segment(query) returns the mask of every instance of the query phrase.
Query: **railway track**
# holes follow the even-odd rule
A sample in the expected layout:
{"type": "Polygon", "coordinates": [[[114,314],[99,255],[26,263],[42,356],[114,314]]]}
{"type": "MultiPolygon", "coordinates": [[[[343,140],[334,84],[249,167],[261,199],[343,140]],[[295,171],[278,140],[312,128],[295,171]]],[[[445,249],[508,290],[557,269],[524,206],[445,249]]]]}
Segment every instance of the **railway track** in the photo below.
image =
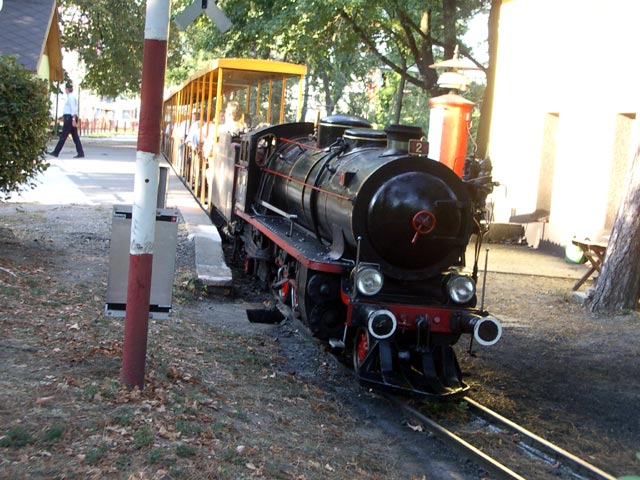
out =
{"type": "MultiPolygon", "coordinates": [[[[406,416],[417,423],[410,428],[429,432],[483,468],[494,480],[547,480],[551,478],[559,480],[617,480],[617,478],[495,412],[469,397],[463,398],[470,421],[464,422],[450,420],[451,426],[446,426],[434,420],[431,415],[422,412],[392,394],[378,391],[378,393],[404,412],[406,416]]],[[[289,319],[300,326],[300,331],[307,335],[310,340],[314,338],[293,314],[290,308],[279,303],[277,307],[282,316],[289,319]]],[[[333,357],[337,365],[350,369],[336,357],[333,357]]]]}
{"type": "Polygon", "coordinates": [[[412,429],[427,431],[436,436],[463,455],[471,459],[496,479],[521,480],[547,479],[616,480],[616,477],[609,474],[520,426],[468,397],[464,397],[470,417],[470,422],[447,422],[453,425],[446,426],[436,421],[429,415],[390,395],[384,396],[403,411],[417,425],[409,425],[412,429]]]}

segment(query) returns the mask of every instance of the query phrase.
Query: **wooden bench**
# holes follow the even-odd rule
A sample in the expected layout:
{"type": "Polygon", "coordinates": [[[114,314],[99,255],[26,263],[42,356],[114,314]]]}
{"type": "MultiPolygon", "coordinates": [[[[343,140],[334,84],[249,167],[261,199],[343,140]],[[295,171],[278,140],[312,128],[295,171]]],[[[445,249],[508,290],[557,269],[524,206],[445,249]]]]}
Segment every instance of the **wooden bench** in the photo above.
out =
{"type": "Polygon", "coordinates": [[[573,239],[572,243],[580,248],[590,265],[589,269],[573,286],[572,290],[575,291],[588,279],[597,271],[599,274],[607,249],[607,243],[586,241],[580,241],[573,239]]]}

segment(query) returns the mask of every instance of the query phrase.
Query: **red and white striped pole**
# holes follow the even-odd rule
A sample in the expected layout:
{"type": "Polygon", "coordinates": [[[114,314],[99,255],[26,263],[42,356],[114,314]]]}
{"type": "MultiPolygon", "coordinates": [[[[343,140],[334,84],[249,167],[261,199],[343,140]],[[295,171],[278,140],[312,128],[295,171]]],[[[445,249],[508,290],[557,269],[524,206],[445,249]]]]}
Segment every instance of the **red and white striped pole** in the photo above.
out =
{"type": "Polygon", "coordinates": [[[137,146],[132,215],[130,251],[121,378],[125,386],[143,388],[144,381],[153,255],[157,195],[159,176],[159,164],[164,78],[166,68],[167,46],[171,0],[147,0],[142,74],[140,119],[137,146]]]}

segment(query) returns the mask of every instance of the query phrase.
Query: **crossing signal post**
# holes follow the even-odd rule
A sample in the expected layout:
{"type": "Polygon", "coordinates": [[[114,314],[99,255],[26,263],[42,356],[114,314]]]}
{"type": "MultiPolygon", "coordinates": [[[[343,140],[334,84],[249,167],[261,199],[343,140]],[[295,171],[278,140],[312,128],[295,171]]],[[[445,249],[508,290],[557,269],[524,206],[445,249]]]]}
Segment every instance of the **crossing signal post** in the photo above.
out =
{"type": "MultiPolygon", "coordinates": [[[[145,369],[152,272],[157,197],[158,191],[162,112],[171,0],[147,0],[142,76],[140,120],[137,147],[134,186],[134,200],[132,211],[130,251],[121,378],[125,386],[143,388],[145,369]]],[[[196,0],[174,20],[183,29],[204,12],[223,34],[233,25],[215,3],[207,0],[196,0]]]]}
{"type": "Polygon", "coordinates": [[[159,162],[163,97],[171,0],[147,0],[142,76],[140,120],[136,156],[136,167],[134,181],[134,200],[132,210],[131,232],[125,325],[121,377],[125,386],[143,388],[145,367],[155,228],[156,208],[159,177],[159,162]]]}

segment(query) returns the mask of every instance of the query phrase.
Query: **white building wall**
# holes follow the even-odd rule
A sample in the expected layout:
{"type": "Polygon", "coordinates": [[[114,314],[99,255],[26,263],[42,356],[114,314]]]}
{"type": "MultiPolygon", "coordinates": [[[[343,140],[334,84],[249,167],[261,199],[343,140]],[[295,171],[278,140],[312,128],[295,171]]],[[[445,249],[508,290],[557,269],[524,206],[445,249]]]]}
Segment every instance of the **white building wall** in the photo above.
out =
{"type": "Polygon", "coordinates": [[[504,185],[493,193],[492,199],[495,203],[495,222],[509,222],[510,216],[534,212],[538,204],[538,184],[543,147],[545,119],[550,113],[558,116],[555,134],[555,167],[553,172],[542,172],[547,181],[553,183],[549,224],[545,231],[545,239],[565,246],[573,236],[596,238],[604,228],[615,139],[616,116],[621,113],[635,113],[640,105],[640,89],[634,88],[640,76],[640,63],[633,59],[634,25],[640,18],[640,1],[633,0],[504,0],[501,13],[496,88],[490,146],[490,154],[494,167],[494,179],[504,185]]]}

